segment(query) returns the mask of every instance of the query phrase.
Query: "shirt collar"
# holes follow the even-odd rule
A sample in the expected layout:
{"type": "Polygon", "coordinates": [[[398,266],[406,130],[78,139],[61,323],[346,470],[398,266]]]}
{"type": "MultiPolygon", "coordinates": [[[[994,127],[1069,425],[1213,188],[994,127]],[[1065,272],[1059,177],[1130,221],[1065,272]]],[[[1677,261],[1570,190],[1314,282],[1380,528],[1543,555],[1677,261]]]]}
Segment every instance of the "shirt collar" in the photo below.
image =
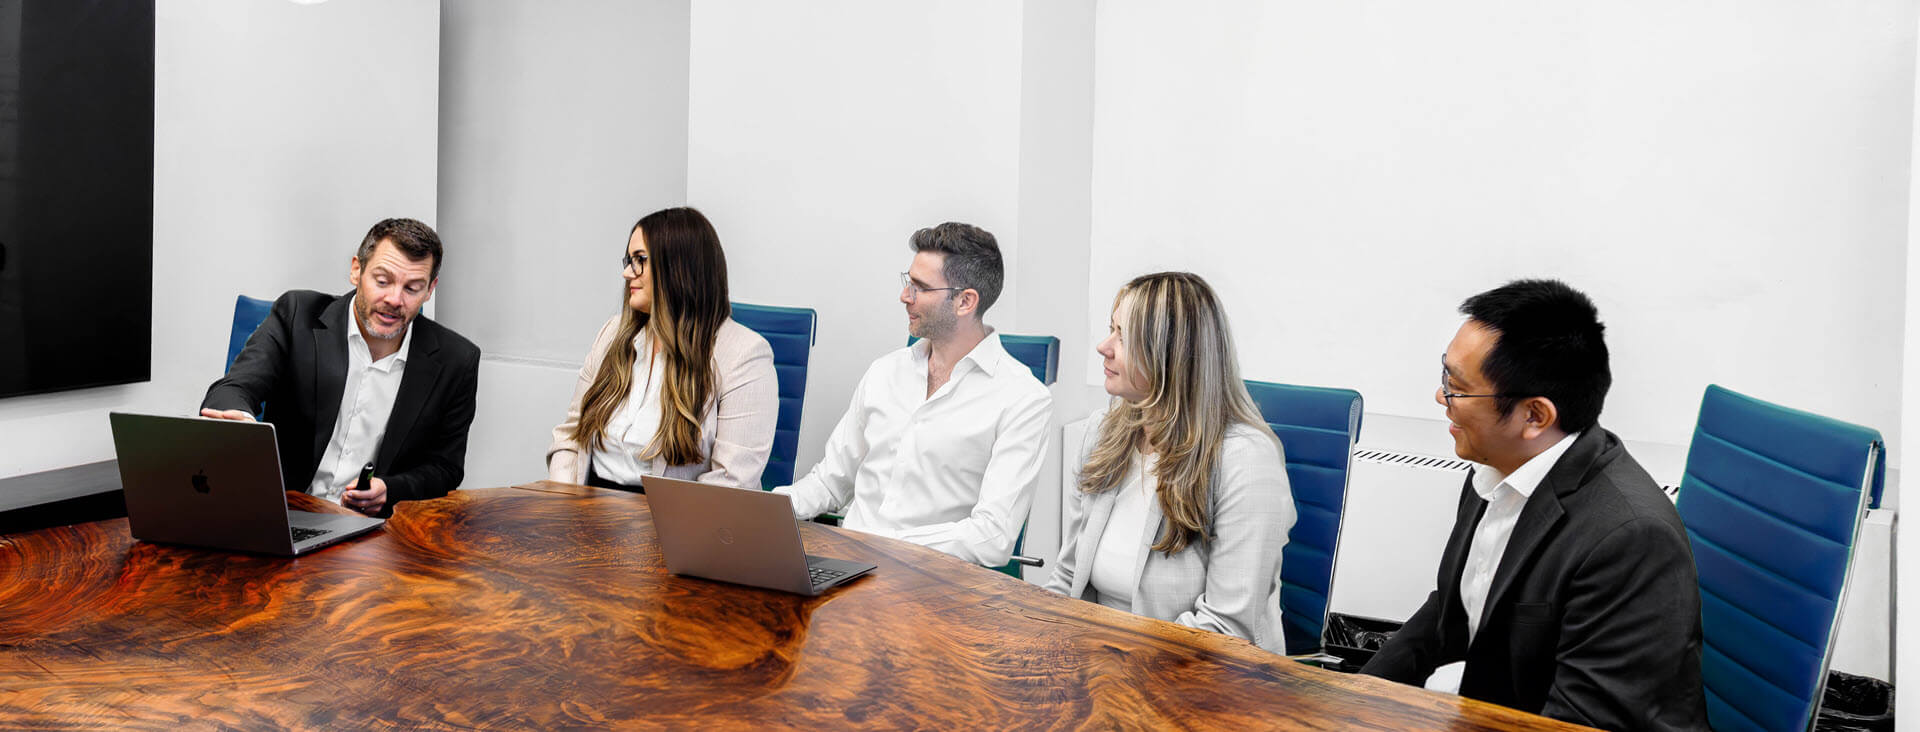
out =
{"type": "MultiPolygon", "coordinates": [[[[1012,358],[1005,350],[998,334],[993,328],[987,327],[987,336],[954,365],[957,372],[961,363],[972,362],[976,368],[990,377],[995,375],[1003,362],[1012,358]]],[[[930,341],[926,339],[918,339],[911,346],[916,361],[923,367],[930,356],[930,341]]]]}
{"type": "Polygon", "coordinates": [[[1503,484],[1511,488],[1525,498],[1529,498],[1565,452],[1569,449],[1580,433],[1576,432],[1567,435],[1550,447],[1525,462],[1510,475],[1504,475],[1491,466],[1476,463],[1473,475],[1473,485],[1476,492],[1483,500],[1492,501],[1503,484]]]}

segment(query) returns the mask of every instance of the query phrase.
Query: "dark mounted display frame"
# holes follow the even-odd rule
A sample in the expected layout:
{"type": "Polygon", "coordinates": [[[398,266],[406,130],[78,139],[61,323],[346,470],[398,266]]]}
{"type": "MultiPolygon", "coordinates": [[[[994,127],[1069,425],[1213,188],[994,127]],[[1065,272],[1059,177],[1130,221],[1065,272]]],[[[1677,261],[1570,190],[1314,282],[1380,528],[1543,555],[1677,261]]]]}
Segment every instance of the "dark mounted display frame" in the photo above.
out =
{"type": "Polygon", "coordinates": [[[151,378],[153,290],[154,0],[0,0],[0,397],[51,392],[147,381],[151,378]]]}

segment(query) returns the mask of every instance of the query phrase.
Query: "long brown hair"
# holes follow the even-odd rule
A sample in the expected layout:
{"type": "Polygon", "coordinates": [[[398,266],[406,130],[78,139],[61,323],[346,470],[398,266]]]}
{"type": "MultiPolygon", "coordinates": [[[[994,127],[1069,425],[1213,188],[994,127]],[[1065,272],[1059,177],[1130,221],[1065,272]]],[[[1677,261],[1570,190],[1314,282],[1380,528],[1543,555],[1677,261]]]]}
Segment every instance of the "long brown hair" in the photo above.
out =
{"type": "Polygon", "coordinates": [[[714,390],[713,347],[719,329],[730,316],[726,261],[717,233],[706,217],[690,206],[660,210],[637,221],[632,231],[641,231],[648,248],[645,275],[652,298],[651,315],[629,308],[624,283],[621,292],[621,315],[619,327],[584,398],[581,415],[571,439],[589,449],[603,443],[607,423],[626,400],[632,387],[632,370],[638,355],[633,341],[644,328],[664,363],[660,403],[661,421],[641,459],[661,458],[673,466],[698,463],[706,459],[700,448],[702,422],[714,390]]]}
{"type": "Polygon", "coordinates": [[[1143,275],[1126,284],[1115,297],[1116,318],[1123,318],[1121,342],[1132,378],[1149,385],[1147,398],[1135,403],[1116,396],[1100,426],[1097,441],[1082,469],[1079,490],[1092,495],[1114,489],[1124,480],[1143,442],[1160,455],[1154,473],[1165,524],[1152,550],[1172,554],[1207,536],[1210,523],[1210,486],[1228,430],[1236,423],[1267,429],[1237,370],[1237,359],[1225,313],[1211,288],[1199,276],[1182,271],[1143,275]]]}

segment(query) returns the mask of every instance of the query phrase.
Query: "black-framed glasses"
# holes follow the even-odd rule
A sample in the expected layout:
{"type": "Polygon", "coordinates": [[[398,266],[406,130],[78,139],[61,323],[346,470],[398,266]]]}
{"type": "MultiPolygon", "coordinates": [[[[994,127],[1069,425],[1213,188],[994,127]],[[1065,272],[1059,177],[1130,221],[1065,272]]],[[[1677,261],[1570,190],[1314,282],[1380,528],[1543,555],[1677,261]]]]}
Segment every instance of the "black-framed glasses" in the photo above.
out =
{"type": "Polygon", "coordinates": [[[1449,408],[1453,407],[1452,399],[1459,398],[1509,398],[1517,396],[1509,393],[1475,394],[1455,393],[1450,390],[1451,373],[1445,363],[1443,358],[1440,386],[1440,391],[1449,408]]]}
{"type": "Polygon", "coordinates": [[[621,258],[622,270],[632,268],[637,273],[644,273],[648,259],[648,255],[644,254],[632,255],[634,254],[623,254],[621,258]]]}
{"type": "Polygon", "coordinates": [[[903,271],[900,275],[903,288],[909,292],[909,298],[917,298],[922,292],[935,291],[955,291],[967,289],[963,287],[924,287],[913,281],[909,273],[903,271]]]}

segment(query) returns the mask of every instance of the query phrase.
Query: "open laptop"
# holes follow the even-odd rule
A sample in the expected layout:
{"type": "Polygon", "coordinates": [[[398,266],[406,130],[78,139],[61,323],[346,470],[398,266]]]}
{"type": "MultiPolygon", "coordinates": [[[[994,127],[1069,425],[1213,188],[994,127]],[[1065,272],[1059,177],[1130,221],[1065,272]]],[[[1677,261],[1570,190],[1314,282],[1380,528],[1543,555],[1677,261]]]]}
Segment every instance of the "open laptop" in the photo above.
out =
{"type": "Polygon", "coordinates": [[[876,569],[875,565],[806,555],[788,495],[649,476],[642,479],[667,569],[672,573],[814,596],[876,569]]]}
{"type": "Polygon", "coordinates": [[[365,516],[322,514],[288,509],[273,425],[194,417],[157,416],[113,412],[110,419],[131,534],[138,540],[288,556],[298,555],[379,528],[385,520],[365,516]]]}

